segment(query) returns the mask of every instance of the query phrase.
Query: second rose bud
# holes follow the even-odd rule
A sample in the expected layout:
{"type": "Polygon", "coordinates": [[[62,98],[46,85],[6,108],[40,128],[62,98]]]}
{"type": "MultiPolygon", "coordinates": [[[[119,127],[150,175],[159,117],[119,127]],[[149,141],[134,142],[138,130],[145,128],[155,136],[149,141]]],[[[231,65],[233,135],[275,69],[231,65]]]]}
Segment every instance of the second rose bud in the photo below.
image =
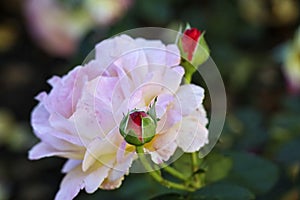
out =
{"type": "Polygon", "coordinates": [[[150,108],[148,112],[147,112],[140,110],[135,109],[126,114],[123,118],[120,124],[119,129],[121,135],[123,136],[127,143],[137,146],[140,146],[151,141],[154,137],[156,133],[157,123],[156,113],[155,108],[155,102],[150,108]]]}

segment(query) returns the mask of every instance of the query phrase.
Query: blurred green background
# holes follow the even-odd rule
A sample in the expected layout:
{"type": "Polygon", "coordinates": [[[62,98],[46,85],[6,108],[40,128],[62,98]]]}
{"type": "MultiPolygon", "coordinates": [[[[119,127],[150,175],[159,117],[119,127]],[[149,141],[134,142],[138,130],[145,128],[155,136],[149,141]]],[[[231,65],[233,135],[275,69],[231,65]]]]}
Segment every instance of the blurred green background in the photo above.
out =
{"type": "MultiPolygon", "coordinates": [[[[129,29],[148,26],[165,27],[173,27],[180,22],[188,22],[194,27],[206,31],[206,39],[210,47],[212,57],[219,68],[225,84],[228,101],[228,107],[226,123],[219,142],[212,153],[207,156],[202,167],[207,171],[206,177],[208,186],[191,195],[169,190],[160,186],[145,174],[131,174],[126,178],[120,189],[113,191],[98,191],[91,195],[81,192],[77,199],[148,199],[166,193],[174,193],[156,199],[265,199],[300,200],[300,31],[296,32],[300,23],[300,1],[294,0],[130,0],[87,0],[1,0],[0,6],[0,200],[11,199],[53,199],[63,176],[60,171],[65,159],[57,158],[49,158],[36,161],[27,161],[27,151],[38,141],[33,134],[30,125],[30,112],[37,103],[33,97],[43,90],[51,90],[46,80],[55,75],[62,75],[75,66],[81,64],[86,55],[91,51],[96,43],[115,34],[129,29]]],[[[201,83],[199,77],[195,75],[192,82],[201,83]]],[[[181,163],[185,164],[183,156],[181,163]]]]}

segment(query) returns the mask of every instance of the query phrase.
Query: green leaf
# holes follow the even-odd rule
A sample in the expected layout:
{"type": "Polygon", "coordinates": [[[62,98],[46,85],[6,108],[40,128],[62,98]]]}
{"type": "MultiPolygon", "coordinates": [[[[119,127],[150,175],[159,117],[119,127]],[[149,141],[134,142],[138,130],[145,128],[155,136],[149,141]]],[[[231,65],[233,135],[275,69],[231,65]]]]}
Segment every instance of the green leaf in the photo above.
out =
{"type": "Polygon", "coordinates": [[[154,197],[149,200],[184,200],[186,199],[183,195],[175,193],[167,193],[169,194],[164,194],[157,196],[154,197]]]}
{"type": "Polygon", "coordinates": [[[156,107],[157,97],[155,97],[154,102],[151,106],[150,104],[150,108],[148,112],[148,116],[149,114],[155,123],[156,126],[157,122],[156,108],[155,105],[156,107]]]}
{"type": "Polygon", "coordinates": [[[242,187],[231,183],[224,182],[217,183],[209,185],[199,190],[192,196],[191,200],[250,200],[255,199],[255,195],[245,188],[242,187]]]}
{"type": "Polygon", "coordinates": [[[262,118],[263,120],[262,114],[254,108],[252,107],[247,107],[239,110],[236,114],[236,119],[240,122],[241,126],[241,130],[239,132],[241,135],[236,142],[236,145],[237,149],[242,150],[255,150],[260,148],[260,146],[264,144],[268,138],[267,132],[263,129],[262,122],[263,124],[262,118]]]}
{"type": "Polygon", "coordinates": [[[228,180],[232,181],[249,189],[256,194],[261,194],[265,193],[271,189],[274,185],[278,179],[278,169],[276,165],[269,161],[257,156],[248,153],[232,152],[228,154],[233,160],[233,166],[228,176],[228,180]]]}
{"type": "Polygon", "coordinates": [[[217,153],[210,153],[206,158],[205,163],[207,166],[207,170],[205,175],[207,184],[208,183],[215,182],[222,179],[226,177],[231,169],[233,164],[231,158],[228,157],[217,153]]]}
{"type": "Polygon", "coordinates": [[[283,146],[279,151],[277,157],[278,160],[286,165],[292,165],[298,163],[300,163],[300,138],[289,142],[284,145],[283,146]]]}

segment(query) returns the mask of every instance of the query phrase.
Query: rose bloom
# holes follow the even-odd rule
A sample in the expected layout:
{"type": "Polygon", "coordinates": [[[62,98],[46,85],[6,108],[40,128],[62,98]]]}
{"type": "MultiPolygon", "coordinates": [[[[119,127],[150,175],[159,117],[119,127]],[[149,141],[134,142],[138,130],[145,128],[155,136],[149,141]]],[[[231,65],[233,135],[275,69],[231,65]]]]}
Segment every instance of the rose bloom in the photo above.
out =
{"type": "Polygon", "coordinates": [[[149,153],[153,162],[159,164],[168,160],[179,146],[184,152],[195,152],[208,143],[208,132],[206,125],[208,121],[202,103],[204,96],[204,91],[201,87],[191,84],[180,85],[185,71],[180,65],[180,54],[176,44],[166,45],[157,40],[133,39],[125,34],[111,39],[104,40],[95,47],[95,59],[82,66],[78,66],[61,78],[55,76],[48,81],[52,88],[49,94],[42,92],[35,98],[40,102],[33,111],[31,121],[35,134],[41,141],[30,150],[29,158],[33,160],[51,156],[63,157],[68,159],[61,172],[66,173],[55,199],[73,199],[84,187],[87,193],[92,193],[98,189],[114,189],[120,186],[132,163],[137,157],[134,146],[127,143],[119,132],[119,125],[125,114],[134,109],[147,110],[157,96],[156,109],[158,119],[156,134],[152,140],[144,145],[145,152],[149,153]]]}

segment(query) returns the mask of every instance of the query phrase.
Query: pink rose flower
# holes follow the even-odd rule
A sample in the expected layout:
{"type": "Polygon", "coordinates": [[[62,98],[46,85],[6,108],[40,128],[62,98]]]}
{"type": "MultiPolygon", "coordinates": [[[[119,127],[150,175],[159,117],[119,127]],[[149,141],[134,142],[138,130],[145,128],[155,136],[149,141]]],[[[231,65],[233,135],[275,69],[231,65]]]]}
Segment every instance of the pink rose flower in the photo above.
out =
{"type": "Polygon", "coordinates": [[[145,111],[154,101],[157,96],[156,113],[159,120],[154,138],[148,143],[144,145],[145,151],[149,153],[153,161],[158,164],[162,163],[170,158],[178,147],[185,152],[195,152],[208,143],[208,131],[206,127],[207,122],[206,113],[202,105],[202,101],[204,97],[204,90],[200,87],[192,84],[180,85],[185,71],[180,65],[180,53],[176,45],[164,45],[161,41],[140,39],[133,39],[125,34],[111,39],[104,40],[96,46],[95,59],[83,66],[79,66],[75,68],[62,78],[55,76],[48,81],[52,88],[49,94],[42,92],[36,98],[39,102],[32,113],[32,124],[35,134],[41,141],[30,150],[29,158],[33,160],[51,156],[60,156],[68,159],[62,170],[65,175],[55,199],[73,199],[84,187],[87,193],[92,193],[99,188],[106,189],[118,188],[128,172],[133,160],[137,158],[134,146],[127,144],[119,131],[119,125],[125,114],[134,109],[145,111]]]}
{"type": "MultiPolygon", "coordinates": [[[[82,1],[80,5],[76,8],[68,6],[58,0],[24,0],[24,11],[28,24],[28,30],[37,44],[48,53],[55,56],[66,57],[70,56],[76,52],[79,42],[84,35],[94,27],[101,26],[107,26],[114,23],[117,20],[127,11],[133,0],[88,0],[82,1]]],[[[64,1],[68,4],[71,4],[71,1],[64,1]]]]}

